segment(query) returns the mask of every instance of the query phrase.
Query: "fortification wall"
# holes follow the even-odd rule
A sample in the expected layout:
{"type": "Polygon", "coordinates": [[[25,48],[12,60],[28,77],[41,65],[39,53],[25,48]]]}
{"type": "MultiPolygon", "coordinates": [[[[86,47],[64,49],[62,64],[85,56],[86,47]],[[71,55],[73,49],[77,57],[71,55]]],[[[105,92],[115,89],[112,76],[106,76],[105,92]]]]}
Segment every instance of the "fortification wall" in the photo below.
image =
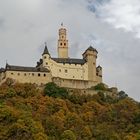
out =
{"type": "Polygon", "coordinates": [[[66,79],[58,78],[54,77],[53,79],[52,77],[52,81],[58,85],[58,86],[63,87],[71,88],[80,89],[86,89],[96,85],[98,83],[94,82],[80,80],[66,79]]]}
{"type": "Polygon", "coordinates": [[[10,78],[16,81],[16,82],[25,83],[35,83],[39,85],[44,84],[45,84],[52,81],[52,78],[51,73],[41,72],[31,72],[15,71],[6,71],[5,75],[6,73],[6,75],[5,79],[10,78]]]}
{"type": "Polygon", "coordinates": [[[102,83],[103,81],[102,82],[102,77],[101,76],[97,76],[96,75],[97,83],[102,83]]]}

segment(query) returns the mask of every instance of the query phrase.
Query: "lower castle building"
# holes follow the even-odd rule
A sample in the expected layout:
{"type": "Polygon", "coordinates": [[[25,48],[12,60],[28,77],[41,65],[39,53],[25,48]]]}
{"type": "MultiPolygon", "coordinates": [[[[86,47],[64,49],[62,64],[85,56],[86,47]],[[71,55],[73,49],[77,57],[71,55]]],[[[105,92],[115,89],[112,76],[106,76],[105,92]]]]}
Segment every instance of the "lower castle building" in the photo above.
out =
{"type": "Polygon", "coordinates": [[[7,80],[8,78],[12,79],[16,82],[25,83],[34,83],[38,85],[43,85],[49,82],[53,82],[57,84],[58,86],[72,88],[83,89],[90,88],[90,87],[102,82],[102,67],[100,66],[97,67],[96,64],[97,55],[98,53],[96,49],[91,46],[85,50],[86,51],[82,54],[84,58],[80,59],[70,58],[68,54],[68,49],[67,30],[63,26],[59,29],[58,50],[58,58],[55,58],[51,57],[51,55],[48,50],[47,45],[45,45],[45,48],[41,59],[37,63],[36,67],[29,67],[17,66],[6,64],[6,67],[0,69],[0,84],[1,84],[7,80]]]}

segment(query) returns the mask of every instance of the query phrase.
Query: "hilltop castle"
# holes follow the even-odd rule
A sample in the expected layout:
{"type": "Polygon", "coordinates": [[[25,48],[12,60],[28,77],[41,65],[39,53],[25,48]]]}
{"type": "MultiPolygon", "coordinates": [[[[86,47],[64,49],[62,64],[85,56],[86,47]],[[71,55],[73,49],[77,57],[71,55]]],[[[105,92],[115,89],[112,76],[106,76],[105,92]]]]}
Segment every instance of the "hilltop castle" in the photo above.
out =
{"type": "Polygon", "coordinates": [[[10,78],[14,80],[15,82],[26,83],[34,83],[38,85],[42,85],[47,83],[50,82],[54,82],[58,85],[62,87],[74,88],[83,89],[90,88],[90,87],[102,82],[102,67],[100,66],[96,67],[96,62],[98,51],[91,46],[81,55],[83,55],[83,59],[79,59],[71,58],[69,57],[68,52],[69,46],[68,48],[67,31],[63,26],[59,29],[58,50],[58,58],[55,58],[51,57],[51,55],[48,50],[47,45],[45,45],[45,48],[41,59],[37,63],[36,67],[31,67],[15,66],[7,64],[5,68],[1,68],[0,71],[0,83],[2,83],[7,80],[6,79],[10,78]]]}

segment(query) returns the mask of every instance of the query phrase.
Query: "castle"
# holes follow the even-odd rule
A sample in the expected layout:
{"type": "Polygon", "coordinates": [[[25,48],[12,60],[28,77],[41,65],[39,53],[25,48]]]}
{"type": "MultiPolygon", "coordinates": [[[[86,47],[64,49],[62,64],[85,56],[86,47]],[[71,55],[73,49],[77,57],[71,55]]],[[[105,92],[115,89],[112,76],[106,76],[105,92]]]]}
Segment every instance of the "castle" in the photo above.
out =
{"type": "Polygon", "coordinates": [[[102,82],[102,67],[100,66],[96,67],[96,63],[97,55],[98,53],[96,49],[91,46],[85,50],[85,52],[81,55],[83,55],[83,59],[79,59],[71,58],[69,57],[68,52],[69,46],[68,48],[67,31],[63,24],[59,30],[58,49],[58,58],[53,58],[49,52],[46,44],[45,43],[45,48],[41,59],[37,63],[36,67],[29,67],[17,66],[6,64],[6,67],[0,69],[0,84],[1,84],[9,78],[12,79],[17,82],[24,83],[34,83],[38,85],[43,85],[49,82],[53,82],[57,84],[58,86],[72,88],[83,89],[90,88],[90,87],[102,82]]]}

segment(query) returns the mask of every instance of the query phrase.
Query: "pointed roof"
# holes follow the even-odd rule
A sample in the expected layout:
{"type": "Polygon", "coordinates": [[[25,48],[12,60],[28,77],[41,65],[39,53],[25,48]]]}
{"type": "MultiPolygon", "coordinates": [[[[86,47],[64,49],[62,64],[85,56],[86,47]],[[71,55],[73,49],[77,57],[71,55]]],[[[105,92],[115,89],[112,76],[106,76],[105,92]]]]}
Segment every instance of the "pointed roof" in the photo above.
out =
{"type": "Polygon", "coordinates": [[[89,50],[92,51],[96,51],[97,53],[97,50],[91,46],[89,46],[89,48],[85,51],[89,50]]]}
{"type": "Polygon", "coordinates": [[[94,50],[97,54],[99,52],[94,48],[91,46],[89,46],[85,51],[83,54],[84,55],[89,49],[89,51],[93,51],[94,53],[94,50]]]}
{"type": "Polygon", "coordinates": [[[45,42],[45,46],[44,51],[42,55],[46,54],[50,55],[46,44],[45,42]]]}
{"type": "Polygon", "coordinates": [[[102,69],[102,67],[100,65],[96,68],[98,69],[102,69]]]}

